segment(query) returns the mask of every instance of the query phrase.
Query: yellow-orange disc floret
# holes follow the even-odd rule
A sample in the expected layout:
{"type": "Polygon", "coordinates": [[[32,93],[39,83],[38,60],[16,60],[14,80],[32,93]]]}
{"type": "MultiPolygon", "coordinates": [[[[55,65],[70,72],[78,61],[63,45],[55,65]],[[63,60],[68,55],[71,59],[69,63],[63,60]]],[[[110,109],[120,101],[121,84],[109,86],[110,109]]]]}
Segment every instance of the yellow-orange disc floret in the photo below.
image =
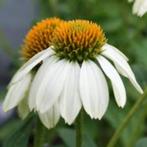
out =
{"type": "Polygon", "coordinates": [[[29,59],[37,53],[47,48],[51,45],[51,40],[53,37],[53,33],[57,25],[58,26],[62,21],[60,19],[56,18],[51,18],[43,20],[42,21],[38,23],[29,31],[24,40],[24,42],[22,46],[22,55],[25,59],[29,59]]]}
{"type": "Polygon", "coordinates": [[[105,33],[104,35],[103,31],[100,26],[95,23],[90,22],[85,20],[73,20],[75,21],[71,21],[60,23],[60,25],[55,29],[54,34],[54,36],[52,41],[52,45],[55,47],[55,51],[58,56],[62,58],[66,58],[70,60],[76,60],[80,61],[90,59],[88,58],[93,58],[98,54],[100,53],[101,49],[101,48],[106,42],[105,33]]]}

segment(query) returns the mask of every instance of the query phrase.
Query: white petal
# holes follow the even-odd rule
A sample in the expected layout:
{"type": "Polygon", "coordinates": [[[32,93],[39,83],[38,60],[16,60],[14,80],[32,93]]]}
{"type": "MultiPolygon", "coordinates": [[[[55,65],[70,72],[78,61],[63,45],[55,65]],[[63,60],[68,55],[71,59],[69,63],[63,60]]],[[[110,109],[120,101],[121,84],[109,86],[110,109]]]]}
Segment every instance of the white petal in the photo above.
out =
{"type": "Polygon", "coordinates": [[[66,77],[68,73],[67,73],[69,66],[68,67],[68,62],[65,60],[59,60],[58,62],[54,63],[52,63],[48,71],[45,72],[47,72],[47,76],[44,76],[42,79],[42,83],[41,81],[40,86],[37,92],[36,103],[37,101],[37,110],[43,113],[48,110],[52,107],[59,97],[62,91],[64,85],[65,77],[66,77]]]}
{"type": "Polygon", "coordinates": [[[118,56],[117,56],[113,54],[112,54],[106,50],[102,52],[102,56],[103,55],[113,61],[116,66],[117,69],[120,73],[121,74],[128,78],[133,85],[138,91],[139,92],[142,94],[143,92],[142,88],[140,86],[137,82],[135,76],[128,63],[124,60],[118,56]]]}
{"type": "Polygon", "coordinates": [[[103,57],[102,56],[98,56],[97,59],[101,66],[101,67],[106,75],[111,81],[113,89],[113,90],[117,104],[119,105],[117,106],[123,107],[124,107],[124,106],[126,102],[126,91],[123,83],[119,75],[115,69],[108,60],[107,60],[103,57]]]}
{"type": "Polygon", "coordinates": [[[18,82],[14,84],[9,87],[8,92],[4,101],[3,106],[4,111],[9,111],[7,110],[11,109],[17,105],[24,97],[29,87],[31,80],[32,77],[31,74],[27,74],[23,79],[18,82]]]}
{"type": "Polygon", "coordinates": [[[21,118],[24,119],[27,117],[30,112],[30,110],[28,104],[28,100],[29,99],[26,98],[22,99],[22,100],[18,105],[18,113],[21,118]]]}
{"type": "Polygon", "coordinates": [[[126,71],[125,73],[124,70],[116,63],[114,63],[115,66],[118,72],[123,76],[127,78],[128,78],[127,73],[126,75],[126,71]]]}
{"type": "Polygon", "coordinates": [[[34,78],[30,89],[29,96],[28,101],[29,99],[29,107],[31,111],[32,109],[36,108],[36,106],[37,92],[38,92],[40,87],[43,86],[42,88],[45,88],[45,85],[41,84],[43,81],[43,79],[46,80],[48,76],[48,73],[50,69],[50,67],[53,63],[57,62],[57,59],[53,56],[51,57],[43,62],[43,63],[38,70],[34,78]]]}
{"type": "Polygon", "coordinates": [[[80,76],[80,93],[82,101],[82,102],[84,106],[85,111],[89,114],[91,118],[100,119],[101,119],[105,112],[107,108],[109,99],[108,89],[106,81],[104,76],[101,70],[100,69],[94,62],[90,61],[84,61],[82,64],[80,76]]]}
{"type": "Polygon", "coordinates": [[[51,47],[47,49],[42,51],[35,55],[22,66],[17,72],[14,76],[10,83],[10,86],[15,83],[17,82],[33,69],[36,65],[40,63],[40,62],[48,57],[53,54],[53,50],[51,48],[51,47]]]}
{"type": "Polygon", "coordinates": [[[136,14],[141,17],[142,16],[147,12],[147,1],[145,0],[135,0],[133,7],[133,14],[136,14]]]}
{"type": "Polygon", "coordinates": [[[66,77],[64,86],[63,91],[61,95],[60,106],[60,112],[62,116],[68,124],[72,124],[79,112],[81,108],[81,102],[79,92],[79,82],[80,70],[80,66],[75,62],[68,62],[69,66],[68,73],[66,77]]]}
{"type": "Polygon", "coordinates": [[[112,55],[117,56],[123,60],[129,61],[128,57],[115,47],[107,43],[102,47],[102,50],[105,50],[111,54],[114,54],[112,55]]]}
{"type": "Polygon", "coordinates": [[[42,123],[49,129],[54,128],[52,127],[56,127],[55,126],[58,122],[60,117],[59,110],[59,106],[60,105],[56,104],[54,106],[50,108],[47,112],[43,113],[39,113],[41,112],[37,113],[39,114],[39,117],[42,123]]]}

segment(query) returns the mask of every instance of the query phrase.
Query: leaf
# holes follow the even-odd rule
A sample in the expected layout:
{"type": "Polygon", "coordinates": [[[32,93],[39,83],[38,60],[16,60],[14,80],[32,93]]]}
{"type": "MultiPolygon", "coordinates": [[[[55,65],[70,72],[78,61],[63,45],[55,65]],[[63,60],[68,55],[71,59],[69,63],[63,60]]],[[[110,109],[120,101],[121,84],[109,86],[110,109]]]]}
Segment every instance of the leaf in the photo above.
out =
{"type": "Polygon", "coordinates": [[[69,147],[75,147],[76,143],[75,145],[76,140],[75,135],[76,137],[76,134],[74,130],[72,129],[68,129],[62,128],[57,130],[59,135],[65,144],[69,147]]]}
{"type": "Polygon", "coordinates": [[[124,146],[126,147],[130,147],[135,146],[136,140],[138,140],[143,133],[145,129],[145,124],[144,124],[146,113],[144,109],[140,110],[137,112],[136,113],[133,118],[132,118],[130,122],[124,131],[123,136],[122,134],[122,139],[124,143],[124,146]],[[138,124],[142,124],[139,127],[138,129],[138,124]]]}
{"type": "Polygon", "coordinates": [[[147,138],[142,138],[138,140],[135,146],[136,147],[146,147],[147,145],[147,138]]]}
{"type": "Polygon", "coordinates": [[[93,140],[92,139],[88,134],[84,134],[83,137],[83,142],[82,147],[97,147],[93,140]]]}
{"type": "MultiPolygon", "coordinates": [[[[64,142],[68,147],[75,147],[76,145],[76,134],[75,130],[71,129],[67,129],[63,128],[58,130],[59,135],[64,142]]],[[[86,132],[84,134],[83,132],[82,139],[82,147],[96,147],[96,145],[92,139],[91,135],[90,137],[86,132]]]]}
{"type": "Polygon", "coordinates": [[[20,123],[20,120],[16,119],[11,119],[13,120],[9,120],[5,123],[3,124],[5,125],[1,125],[0,130],[0,140],[4,140],[10,133],[11,132],[15,129],[17,128],[20,123]]]}
{"type": "Polygon", "coordinates": [[[3,147],[27,147],[29,136],[31,132],[32,124],[33,120],[32,122],[32,116],[30,116],[32,115],[28,116],[26,120],[22,121],[20,125],[19,125],[17,129],[10,133],[10,134],[4,141],[3,147]]]}
{"type": "MultiPolygon", "coordinates": [[[[146,113],[143,106],[142,106],[141,110],[138,110],[134,116],[132,118],[129,123],[126,127],[122,133],[121,137],[120,138],[122,145],[126,147],[131,147],[135,145],[136,141],[140,136],[141,135],[142,135],[145,128],[144,121],[146,113]],[[138,129],[138,124],[141,124],[139,128],[138,129]]],[[[129,105],[123,110],[119,110],[119,108],[117,108],[116,104],[114,104],[111,102],[109,109],[105,117],[112,126],[113,128],[117,129],[117,128],[120,124],[131,108],[131,106],[129,105]]]]}
{"type": "Polygon", "coordinates": [[[95,119],[97,120],[93,119],[93,120],[87,115],[85,111],[83,111],[83,118],[84,120],[83,121],[87,123],[83,123],[82,126],[84,128],[82,128],[84,132],[85,133],[89,135],[91,137],[93,138],[91,139],[97,138],[99,135],[100,130],[101,132],[100,127],[101,127],[99,121],[100,120],[95,119]]]}

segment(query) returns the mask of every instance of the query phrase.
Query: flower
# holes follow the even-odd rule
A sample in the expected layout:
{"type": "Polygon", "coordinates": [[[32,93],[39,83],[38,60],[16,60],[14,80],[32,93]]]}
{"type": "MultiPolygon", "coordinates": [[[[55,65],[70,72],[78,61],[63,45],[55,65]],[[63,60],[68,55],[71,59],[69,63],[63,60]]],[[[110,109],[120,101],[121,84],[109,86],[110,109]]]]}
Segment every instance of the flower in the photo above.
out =
{"type": "Polygon", "coordinates": [[[116,48],[108,43],[102,28],[97,24],[84,20],[75,20],[66,22],[62,21],[54,30],[50,45],[47,49],[41,48],[41,51],[32,56],[18,71],[14,76],[10,84],[8,93],[4,102],[4,109],[7,110],[14,107],[19,104],[20,100],[22,100],[26,91],[28,91],[28,103],[30,111],[34,110],[37,111],[44,125],[49,128],[55,126],[61,116],[69,125],[73,123],[81,109],[83,107],[87,114],[93,119],[101,119],[107,109],[109,101],[109,93],[105,75],[110,79],[116,101],[119,107],[124,107],[126,102],[126,90],[119,74],[119,73],[129,79],[135,88],[141,93],[144,92],[137,82],[133,72],[128,63],[128,58],[116,48]],[[36,70],[35,74],[30,72],[36,70]],[[109,60],[113,61],[112,65],[109,60]]]}
{"type": "MultiPolygon", "coordinates": [[[[133,7],[133,14],[136,14],[141,17],[147,12],[147,1],[145,0],[135,0],[133,7]]],[[[129,2],[132,2],[134,0],[129,0],[129,2]]]]}

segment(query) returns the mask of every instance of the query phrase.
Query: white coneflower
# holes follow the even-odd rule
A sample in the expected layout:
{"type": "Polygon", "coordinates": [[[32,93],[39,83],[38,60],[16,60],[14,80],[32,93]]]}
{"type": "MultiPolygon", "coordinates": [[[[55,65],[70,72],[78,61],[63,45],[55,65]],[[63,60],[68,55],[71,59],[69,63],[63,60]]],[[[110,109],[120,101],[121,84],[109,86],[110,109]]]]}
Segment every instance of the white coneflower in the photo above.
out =
{"type": "MultiPolygon", "coordinates": [[[[134,4],[133,5],[133,14],[136,14],[141,17],[147,12],[147,0],[135,0],[134,4]]],[[[134,0],[129,0],[129,2],[132,2],[134,0]]]]}
{"type": "MultiPolygon", "coordinates": [[[[71,124],[73,123],[79,112],[82,107],[92,119],[101,119],[105,112],[106,112],[109,100],[109,95],[107,83],[104,74],[110,79],[116,101],[119,107],[124,107],[126,100],[126,91],[124,85],[118,72],[130,80],[130,81],[139,92],[144,93],[137,82],[135,77],[128,63],[128,58],[116,48],[109,44],[108,44],[102,29],[97,24],[84,20],[74,20],[76,21],[63,22],[62,21],[54,31],[50,47],[37,53],[26,62],[20,69],[13,78],[10,84],[10,88],[7,96],[4,103],[4,109],[7,110],[17,105],[23,98],[24,92],[29,89],[28,103],[30,110],[34,110],[37,111],[43,123],[49,128],[54,126],[58,121],[60,116],[64,119],[66,123],[71,124]],[[29,79],[31,72],[36,66],[37,68],[31,83],[24,79],[29,79]],[[20,97],[15,97],[16,91],[14,94],[12,87],[14,86],[20,93],[20,97]],[[22,91],[21,83],[25,83],[22,91]],[[109,60],[113,61],[112,65],[109,60]]],[[[27,53],[32,53],[30,49],[27,53]]]]}

